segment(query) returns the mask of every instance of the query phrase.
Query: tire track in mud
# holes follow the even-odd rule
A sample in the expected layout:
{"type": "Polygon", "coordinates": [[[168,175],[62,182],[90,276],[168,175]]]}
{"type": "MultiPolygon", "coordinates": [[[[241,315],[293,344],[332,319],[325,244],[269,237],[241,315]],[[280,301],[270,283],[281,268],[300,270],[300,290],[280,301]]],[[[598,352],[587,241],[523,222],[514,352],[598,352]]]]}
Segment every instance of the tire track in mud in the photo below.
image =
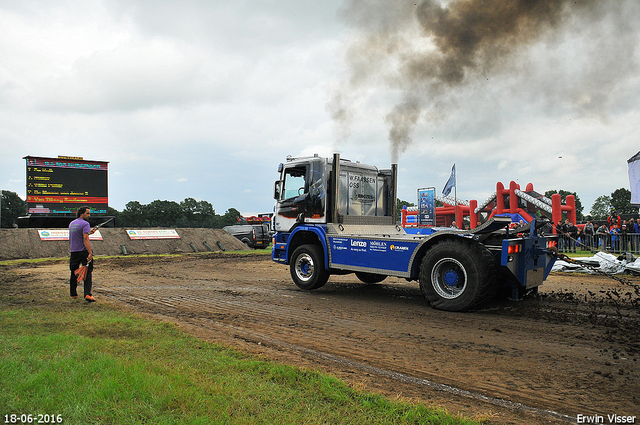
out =
{"type": "MultiPolygon", "coordinates": [[[[172,295],[167,293],[167,287],[151,287],[146,289],[159,290],[164,290],[148,296],[157,303],[170,306],[183,312],[189,312],[200,315],[204,313],[223,313],[235,316],[241,315],[245,318],[253,318],[264,322],[264,317],[280,317],[297,322],[301,322],[309,319],[309,315],[299,313],[300,307],[269,303],[265,304],[260,302],[234,299],[224,299],[223,297],[242,297],[262,292],[272,294],[276,291],[257,291],[252,289],[244,290],[237,288],[230,290],[221,286],[218,288],[212,287],[208,294],[180,295],[172,295]],[[222,296],[218,298],[212,298],[211,293],[222,296]]],[[[314,317],[314,321],[318,328],[335,327],[335,321],[318,317],[314,317]]],[[[170,291],[193,292],[194,288],[185,286],[173,286],[170,291]]],[[[341,324],[345,326],[362,326],[358,322],[341,319],[341,324]]],[[[104,290],[131,296],[129,292],[117,287],[112,290],[104,290]]]]}
{"type": "MultiPolygon", "coordinates": [[[[236,288],[232,291],[215,289],[207,294],[197,294],[176,296],[167,294],[157,293],[147,299],[151,302],[168,307],[192,317],[205,318],[227,323],[241,321],[255,326],[270,327],[269,331],[281,338],[297,341],[304,340],[314,340],[321,341],[327,333],[340,335],[340,339],[336,339],[332,348],[335,352],[347,356],[354,356],[354,346],[362,345],[364,339],[353,334],[348,330],[355,329],[361,331],[374,331],[376,327],[343,317],[326,317],[310,309],[302,309],[298,306],[293,306],[240,299],[238,293],[243,292],[236,288]],[[274,316],[278,321],[277,326],[272,326],[274,316]]],[[[272,294],[279,291],[259,291],[247,290],[244,296],[260,292],[272,294]]],[[[120,295],[128,295],[120,291],[120,295]]],[[[294,301],[294,296],[288,295],[294,301]]]]}
{"type": "MultiPolygon", "coordinates": [[[[312,357],[319,358],[380,376],[450,394],[479,401],[518,412],[561,421],[567,423],[574,423],[574,417],[562,414],[554,411],[528,406],[521,403],[489,396],[476,392],[466,390],[452,386],[369,365],[329,353],[287,342],[262,334],[251,331],[245,328],[231,325],[227,323],[215,322],[217,327],[226,329],[252,338],[252,342],[258,341],[263,344],[298,352],[303,353],[312,357]]],[[[197,306],[208,307],[213,306],[221,308],[226,305],[237,307],[243,304],[249,305],[257,303],[241,303],[229,301],[222,301],[210,303],[189,297],[171,297],[159,300],[145,299],[118,291],[101,288],[100,292],[107,294],[120,299],[127,298],[145,304],[151,304],[171,309],[177,312],[187,312],[192,313],[191,306],[197,306]],[[189,301],[187,310],[178,301],[185,301],[189,301]]],[[[287,311],[293,311],[289,307],[287,311]]]]}

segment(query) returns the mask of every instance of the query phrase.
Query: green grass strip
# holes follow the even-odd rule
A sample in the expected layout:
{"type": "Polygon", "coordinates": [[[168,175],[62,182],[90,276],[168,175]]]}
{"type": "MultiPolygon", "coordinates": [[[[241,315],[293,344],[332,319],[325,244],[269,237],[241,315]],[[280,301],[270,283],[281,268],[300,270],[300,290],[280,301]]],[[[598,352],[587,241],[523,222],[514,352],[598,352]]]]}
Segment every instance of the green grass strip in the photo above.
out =
{"type": "Polygon", "coordinates": [[[451,416],[440,410],[421,405],[390,400],[378,395],[357,391],[333,377],[257,358],[190,336],[172,324],[151,321],[121,312],[105,303],[89,304],[76,300],[41,300],[35,305],[7,302],[9,297],[3,296],[0,305],[0,412],[3,423],[7,414],[59,415],[64,424],[370,424],[470,424],[478,422],[451,416]]]}

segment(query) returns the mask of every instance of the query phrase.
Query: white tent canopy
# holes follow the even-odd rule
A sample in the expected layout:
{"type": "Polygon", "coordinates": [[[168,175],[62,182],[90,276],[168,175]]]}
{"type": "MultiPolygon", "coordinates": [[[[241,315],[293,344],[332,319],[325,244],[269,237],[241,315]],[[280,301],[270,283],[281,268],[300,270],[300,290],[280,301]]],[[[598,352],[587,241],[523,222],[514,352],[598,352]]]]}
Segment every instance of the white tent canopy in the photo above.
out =
{"type": "Polygon", "coordinates": [[[620,259],[614,255],[602,252],[597,252],[594,257],[576,259],[577,263],[569,263],[558,259],[553,266],[552,271],[583,272],[591,273],[602,272],[609,274],[640,274],[640,258],[624,259],[620,259]],[[582,266],[581,263],[587,267],[582,266]]]}

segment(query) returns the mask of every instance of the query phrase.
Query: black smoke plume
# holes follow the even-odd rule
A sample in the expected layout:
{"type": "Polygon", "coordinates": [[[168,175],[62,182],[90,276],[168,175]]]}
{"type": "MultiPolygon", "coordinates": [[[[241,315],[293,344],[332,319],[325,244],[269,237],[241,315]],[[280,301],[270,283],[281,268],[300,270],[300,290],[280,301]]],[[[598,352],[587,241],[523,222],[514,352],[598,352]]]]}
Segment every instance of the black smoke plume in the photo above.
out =
{"type": "MultiPolygon", "coordinates": [[[[397,162],[398,157],[412,142],[412,132],[419,121],[439,114],[438,103],[462,88],[502,75],[514,65],[514,58],[523,51],[535,45],[551,45],[562,40],[565,25],[591,35],[591,25],[598,20],[611,19],[611,26],[618,25],[620,20],[633,23],[633,19],[622,17],[625,1],[588,0],[461,0],[444,2],[433,0],[411,1],[349,0],[339,16],[353,29],[346,51],[348,74],[326,107],[338,126],[347,127],[353,100],[360,89],[375,87],[386,90],[395,95],[397,100],[385,120],[388,125],[392,162],[397,162]]],[[[603,88],[596,88],[593,93],[602,93],[603,88]]],[[[598,99],[591,93],[590,99],[598,99]]]]}

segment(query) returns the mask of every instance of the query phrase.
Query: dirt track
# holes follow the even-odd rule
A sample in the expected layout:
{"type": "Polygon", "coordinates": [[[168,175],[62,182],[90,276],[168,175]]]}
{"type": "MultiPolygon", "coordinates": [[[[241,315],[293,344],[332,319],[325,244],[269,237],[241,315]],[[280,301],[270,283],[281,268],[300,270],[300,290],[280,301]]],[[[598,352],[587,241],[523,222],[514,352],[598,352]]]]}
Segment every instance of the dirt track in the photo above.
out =
{"type": "MultiPolygon", "coordinates": [[[[287,267],[272,263],[268,256],[233,257],[210,254],[172,258],[119,258],[96,261],[94,296],[164,320],[174,321],[196,335],[285,362],[328,371],[354,384],[391,395],[442,405],[452,412],[489,417],[491,423],[575,423],[576,415],[635,415],[640,424],[640,347],[639,278],[629,278],[627,285],[601,276],[553,274],[539,297],[518,302],[500,301],[473,312],[453,313],[432,310],[425,302],[416,283],[393,278],[376,285],[360,284],[354,276],[333,276],[325,287],[313,292],[302,292],[292,284],[287,267]]],[[[14,268],[0,274],[43,284],[67,297],[67,264],[61,263],[14,268]]]]}

